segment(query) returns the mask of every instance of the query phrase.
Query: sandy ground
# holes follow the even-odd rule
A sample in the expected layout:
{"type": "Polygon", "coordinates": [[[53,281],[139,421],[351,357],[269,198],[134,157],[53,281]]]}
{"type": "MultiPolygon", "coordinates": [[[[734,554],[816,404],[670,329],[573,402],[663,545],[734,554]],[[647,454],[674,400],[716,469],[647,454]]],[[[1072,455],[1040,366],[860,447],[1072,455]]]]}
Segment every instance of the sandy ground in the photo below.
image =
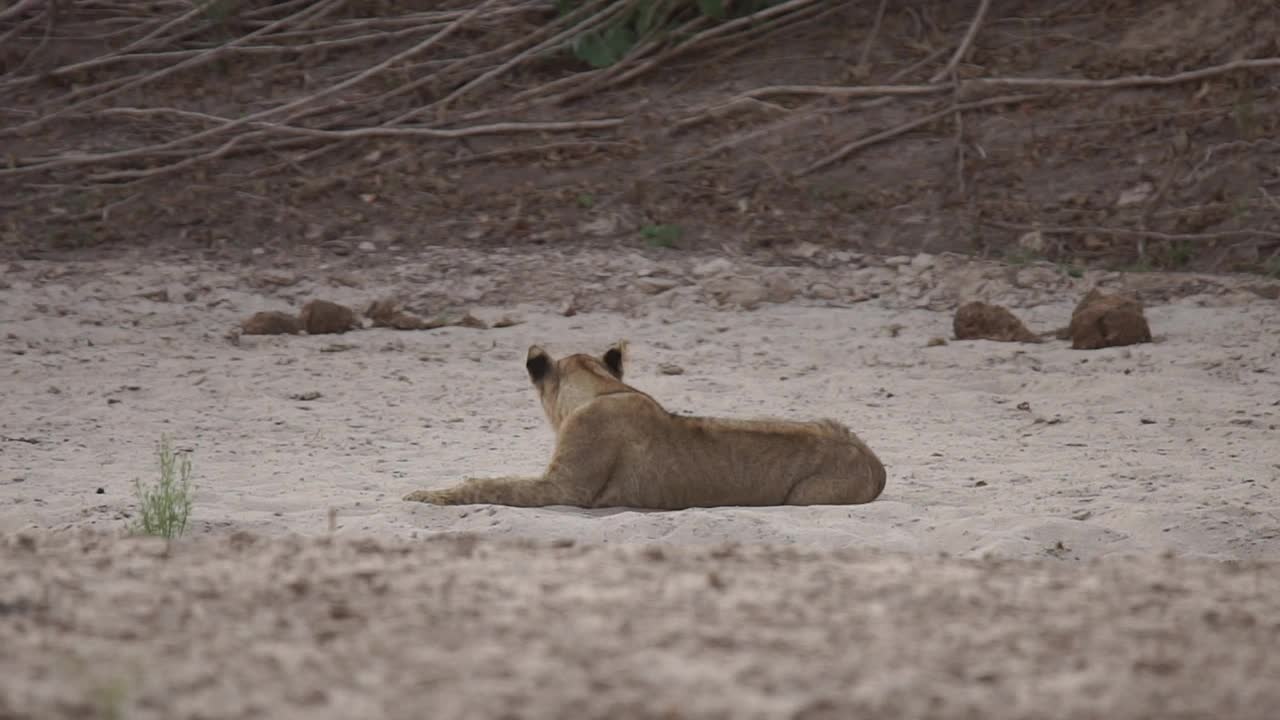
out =
{"type": "Polygon", "coordinates": [[[0,624],[0,716],[10,717],[221,718],[682,718],[1271,718],[1280,700],[1280,610],[1274,601],[1280,582],[1275,568],[1183,560],[1113,558],[1089,563],[985,561],[746,546],[736,549],[526,545],[446,539],[423,542],[228,538],[200,538],[165,553],[163,541],[120,541],[67,533],[53,538],[0,540],[5,619],[0,624]]]}
{"type": "Polygon", "coordinates": [[[0,524],[4,553],[0,622],[0,659],[0,717],[434,717],[673,716],[845,717],[852,711],[926,717],[1262,717],[1277,704],[1280,569],[1263,563],[1280,551],[1280,336],[1276,301],[1246,278],[1092,274],[1076,279],[1050,267],[1004,268],[944,258],[837,258],[803,267],[761,268],[746,260],[577,257],[558,267],[545,254],[487,257],[452,251],[394,262],[311,267],[263,257],[239,263],[137,258],[79,263],[10,262],[0,283],[3,413],[0,418],[0,524]],[[727,416],[833,417],[849,424],[884,460],[890,476],[883,498],[861,507],[715,508],[680,512],[427,506],[398,500],[410,489],[445,486],[467,475],[539,473],[553,441],[522,368],[526,346],[538,341],[554,353],[599,349],[624,336],[633,347],[628,380],[677,411],[727,416]],[[1005,302],[1038,331],[1063,325],[1081,292],[1097,283],[1141,292],[1156,343],[1086,352],[1058,343],[928,342],[951,334],[951,312],[960,298],[1005,302]],[[500,329],[365,330],[340,336],[226,337],[227,330],[255,310],[294,308],[313,295],[358,305],[392,291],[437,308],[449,296],[487,321],[510,315],[521,324],[500,329]],[[154,544],[115,538],[134,512],[132,480],[155,478],[154,444],[163,432],[193,454],[197,492],[192,531],[165,559],[154,544]],[[567,318],[558,308],[571,295],[580,312],[567,318]]]}

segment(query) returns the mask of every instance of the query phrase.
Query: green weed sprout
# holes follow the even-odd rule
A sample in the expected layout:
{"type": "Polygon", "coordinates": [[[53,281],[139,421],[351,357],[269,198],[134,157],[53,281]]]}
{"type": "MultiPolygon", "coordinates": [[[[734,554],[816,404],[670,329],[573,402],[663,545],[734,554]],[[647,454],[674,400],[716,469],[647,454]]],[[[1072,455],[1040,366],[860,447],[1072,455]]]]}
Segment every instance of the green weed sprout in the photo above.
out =
{"type": "Polygon", "coordinates": [[[179,536],[185,531],[193,503],[193,492],[191,480],[192,470],[191,458],[187,454],[179,455],[175,453],[167,436],[162,436],[158,449],[160,472],[159,483],[145,488],[139,480],[134,481],[135,492],[140,505],[140,516],[132,527],[135,532],[172,539],[179,536]]]}

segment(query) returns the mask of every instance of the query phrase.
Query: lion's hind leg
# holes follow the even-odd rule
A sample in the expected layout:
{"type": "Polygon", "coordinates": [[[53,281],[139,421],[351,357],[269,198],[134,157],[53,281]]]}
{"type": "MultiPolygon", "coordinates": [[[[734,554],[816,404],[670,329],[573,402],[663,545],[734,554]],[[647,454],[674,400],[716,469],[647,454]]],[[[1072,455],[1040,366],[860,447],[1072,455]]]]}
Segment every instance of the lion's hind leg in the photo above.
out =
{"type": "Polygon", "coordinates": [[[844,477],[827,475],[818,475],[805,478],[796,483],[787,494],[782,504],[795,505],[843,505],[867,503],[875,499],[883,488],[883,478],[844,477]]]}

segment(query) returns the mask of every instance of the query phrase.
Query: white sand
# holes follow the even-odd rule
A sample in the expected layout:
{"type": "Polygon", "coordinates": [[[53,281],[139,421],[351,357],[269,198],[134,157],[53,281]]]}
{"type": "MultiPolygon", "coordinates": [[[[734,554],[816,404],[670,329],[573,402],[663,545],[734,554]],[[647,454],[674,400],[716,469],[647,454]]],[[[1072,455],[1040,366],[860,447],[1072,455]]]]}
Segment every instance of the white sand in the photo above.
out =
{"type": "MultiPolygon", "coordinates": [[[[1080,558],[1165,551],[1214,558],[1272,558],[1280,548],[1280,374],[1278,303],[1250,296],[1196,296],[1147,309],[1156,344],[1078,352],[1057,341],[1033,345],[970,341],[926,348],[929,337],[950,336],[950,312],[904,309],[888,298],[835,309],[804,304],[768,305],[751,313],[719,311],[689,298],[673,308],[642,304],[627,313],[587,312],[566,319],[547,306],[476,307],[481,318],[513,313],[528,322],[504,329],[368,330],[340,336],[244,338],[239,348],[222,339],[225,330],[253,311],[291,305],[244,288],[248,276],[180,266],[120,264],[74,268],[61,279],[37,280],[38,263],[12,274],[0,311],[6,335],[1,436],[38,440],[0,444],[0,529],[120,526],[133,505],[132,480],[154,480],[154,445],[162,432],[193,451],[198,489],[195,531],[238,529],[271,534],[327,532],[329,509],[337,509],[339,532],[392,538],[475,530],[490,536],[693,543],[731,540],[979,556],[1080,558]],[[523,368],[524,350],[536,341],[555,353],[599,350],[622,336],[634,350],[627,379],[678,412],[728,416],[833,417],[849,424],[885,461],[890,477],[882,499],[862,507],[700,509],[674,513],[558,508],[431,507],[398,500],[413,488],[446,486],[468,475],[540,473],[553,442],[523,368]],[[196,302],[156,302],[135,297],[180,272],[216,286],[196,302]],[[681,365],[683,375],[660,375],[661,362],[681,365]],[[309,391],[323,394],[312,402],[289,399],[309,391]],[[337,342],[352,346],[343,352],[323,352],[337,342]],[[126,273],[106,280],[92,271],[126,273]]],[[[1062,325],[1079,293],[1067,288],[1056,301],[1017,311],[1035,329],[1062,325]]],[[[373,282],[364,288],[332,287],[319,293],[355,304],[386,291],[373,282]]]]}
{"type": "Polygon", "coordinates": [[[818,268],[769,268],[690,257],[645,263],[585,253],[553,268],[548,258],[438,250],[399,264],[256,258],[249,267],[192,260],[0,264],[0,437],[0,718],[703,717],[859,717],[1018,718],[1271,717],[1279,703],[1280,566],[1270,562],[1280,549],[1280,306],[1248,290],[1254,279],[1090,274],[1076,281],[1049,267],[1005,268],[938,257],[910,264],[840,259],[818,268]],[[725,416],[834,417],[851,425],[889,467],[883,498],[861,507],[714,508],[662,513],[622,509],[434,507],[399,500],[410,489],[446,486],[468,475],[539,473],[553,442],[522,366],[527,345],[542,342],[554,353],[602,349],[621,336],[632,341],[628,380],[676,411],[725,416]],[[1142,291],[1157,343],[1098,351],[974,341],[926,347],[930,337],[950,337],[951,311],[962,298],[1007,303],[1037,331],[1063,325],[1076,299],[1095,282],[1142,291]],[[372,330],[325,337],[223,337],[254,310],[295,308],[312,295],[358,304],[394,291],[436,309],[451,296],[489,320],[512,313],[526,322],[504,329],[372,330]],[[136,509],[131,482],[156,479],[154,445],[163,432],[193,453],[197,491],[192,530],[167,556],[156,542],[118,538],[136,509]],[[555,310],[573,294],[582,312],[567,318],[555,310]],[[744,312],[767,295],[794,301],[744,312]],[[166,288],[169,302],[137,297],[166,288]]]}

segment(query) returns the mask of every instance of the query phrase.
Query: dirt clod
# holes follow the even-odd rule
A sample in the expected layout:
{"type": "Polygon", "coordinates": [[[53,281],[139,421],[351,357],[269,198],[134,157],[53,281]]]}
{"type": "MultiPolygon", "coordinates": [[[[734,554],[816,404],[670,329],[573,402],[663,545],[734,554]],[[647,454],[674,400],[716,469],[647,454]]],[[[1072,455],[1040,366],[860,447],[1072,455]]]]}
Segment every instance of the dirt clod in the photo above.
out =
{"type": "Polygon", "coordinates": [[[997,305],[972,300],[958,308],[954,317],[953,326],[956,339],[984,339],[1005,342],[1021,342],[1038,343],[1042,340],[1033,333],[1008,309],[997,305]]]}
{"type": "Polygon", "coordinates": [[[300,320],[303,328],[309,335],[342,333],[360,327],[355,314],[349,307],[324,300],[312,300],[304,305],[300,314],[300,320]]]}
{"type": "Polygon", "coordinates": [[[387,327],[400,330],[417,330],[432,329],[442,326],[440,322],[428,320],[402,308],[400,302],[395,299],[389,298],[372,302],[364,313],[370,319],[375,327],[387,327]]]}
{"type": "Polygon", "coordinates": [[[1073,349],[1095,349],[1151,342],[1151,333],[1140,301],[1130,295],[1118,294],[1104,295],[1095,287],[1080,302],[1073,311],[1069,328],[1073,349]]]}
{"type": "Polygon", "coordinates": [[[301,331],[302,326],[298,318],[293,315],[279,311],[263,311],[255,314],[241,323],[241,332],[245,335],[269,335],[296,334],[301,331]]]}

